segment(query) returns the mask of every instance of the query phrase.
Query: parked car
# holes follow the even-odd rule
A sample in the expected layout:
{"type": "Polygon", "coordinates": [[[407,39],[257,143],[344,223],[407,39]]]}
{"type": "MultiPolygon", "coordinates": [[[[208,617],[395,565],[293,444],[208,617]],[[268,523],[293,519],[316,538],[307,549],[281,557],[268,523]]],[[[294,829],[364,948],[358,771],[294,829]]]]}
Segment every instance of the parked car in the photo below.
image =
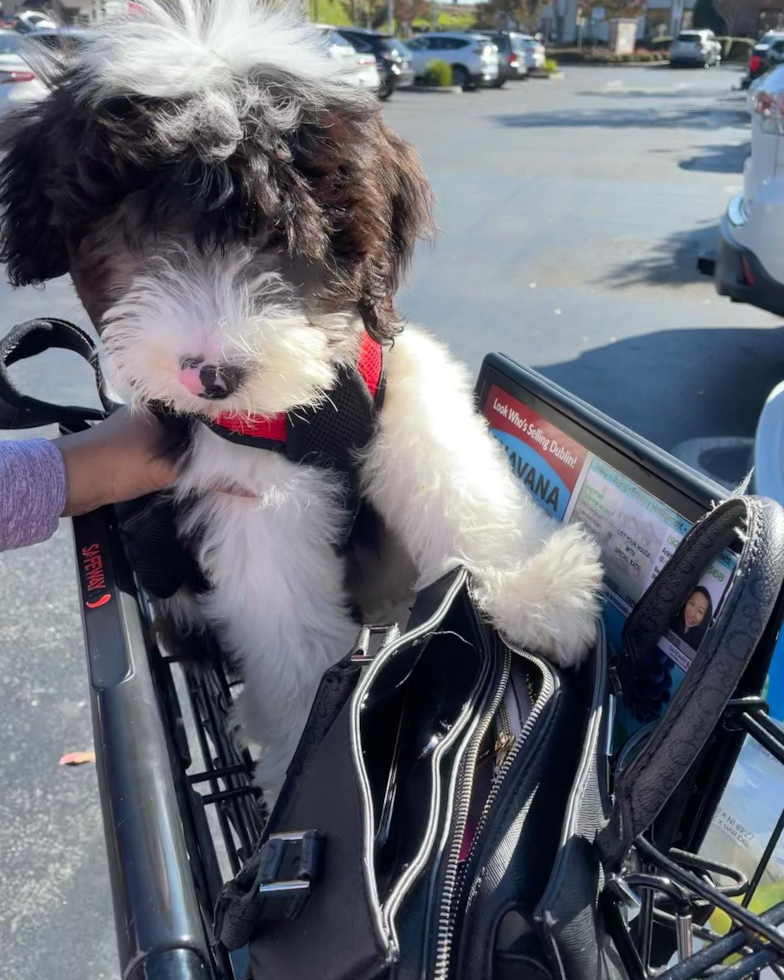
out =
{"type": "Polygon", "coordinates": [[[381,79],[380,98],[387,99],[396,88],[408,87],[414,84],[415,76],[411,63],[411,54],[404,43],[393,36],[366,29],[355,27],[341,27],[336,30],[345,39],[361,54],[372,54],[381,79]]]}
{"type": "Polygon", "coordinates": [[[544,46],[539,39],[531,35],[517,34],[514,37],[514,43],[518,51],[524,54],[526,67],[528,72],[539,71],[543,68],[546,55],[544,46]]]}
{"type": "Polygon", "coordinates": [[[702,257],[700,265],[702,271],[712,273],[717,292],[736,301],[749,303],[784,317],[784,66],[778,66],[763,79],[752,96],[751,153],[745,162],[742,192],[733,197],[721,222],[717,255],[702,257]]]}
{"type": "Polygon", "coordinates": [[[40,11],[30,10],[16,12],[0,20],[0,27],[14,30],[20,33],[28,33],[40,29],[54,29],[58,25],[45,14],[40,11]]]}
{"type": "Polygon", "coordinates": [[[468,90],[473,89],[482,84],[491,85],[497,82],[499,76],[498,55],[494,43],[480,33],[458,33],[444,32],[420,34],[406,43],[412,55],[412,64],[415,74],[419,79],[423,76],[427,66],[431,61],[440,60],[452,66],[454,84],[468,90]]]}
{"type": "Polygon", "coordinates": [[[19,33],[10,30],[0,29],[0,113],[10,105],[37,98],[42,98],[47,92],[46,88],[20,54],[22,39],[19,33]]]}
{"type": "Polygon", "coordinates": [[[741,83],[743,88],[749,88],[754,81],[761,77],[769,70],[784,60],[784,31],[769,31],[759,40],[750,53],[749,64],[747,74],[741,83]]]}
{"type": "Polygon", "coordinates": [[[499,71],[498,78],[493,87],[501,87],[507,80],[524,79],[527,73],[525,54],[520,51],[516,45],[516,40],[520,35],[512,32],[503,31],[490,33],[486,35],[495,45],[498,51],[499,71]]]}
{"type": "Polygon", "coordinates": [[[369,88],[377,91],[381,90],[381,79],[374,56],[367,53],[358,52],[352,44],[342,36],[336,28],[329,25],[318,24],[317,27],[322,31],[329,56],[345,64],[345,81],[352,86],[359,88],[369,88]]]}
{"type": "Polygon", "coordinates": [[[684,66],[699,67],[707,67],[718,64],[721,60],[721,46],[711,29],[681,31],[671,45],[669,54],[672,67],[684,66]]]}
{"type": "Polygon", "coordinates": [[[762,85],[765,80],[765,76],[762,75],[755,78],[747,87],[746,92],[747,108],[750,115],[753,108],[753,96],[757,89],[762,85]]]}
{"type": "Polygon", "coordinates": [[[68,54],[68,50],[81,43],[89,35],[85,29],[64,27],[38,29],[26,36],[25,44],[32,44],[30,43],[43,44],[51,50],[68,54]]]}

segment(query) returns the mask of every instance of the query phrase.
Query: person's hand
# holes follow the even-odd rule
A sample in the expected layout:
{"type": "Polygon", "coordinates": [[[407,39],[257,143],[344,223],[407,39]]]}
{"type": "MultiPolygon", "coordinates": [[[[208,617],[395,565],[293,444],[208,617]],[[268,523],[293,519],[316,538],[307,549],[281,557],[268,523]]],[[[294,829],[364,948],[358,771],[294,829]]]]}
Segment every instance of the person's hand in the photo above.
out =
{"type": "Polygon", "coordinates": [[[105,421],[97,424],[87,431],[65,436],[53,441],[64,459],[66,474],[66,504],[62,516],[72,516],[86,513],[104,505],[130,500],[170,486],[176,476],[177,466],[162,455],[163,428],[152,415],[120,409],[105,421]]]}

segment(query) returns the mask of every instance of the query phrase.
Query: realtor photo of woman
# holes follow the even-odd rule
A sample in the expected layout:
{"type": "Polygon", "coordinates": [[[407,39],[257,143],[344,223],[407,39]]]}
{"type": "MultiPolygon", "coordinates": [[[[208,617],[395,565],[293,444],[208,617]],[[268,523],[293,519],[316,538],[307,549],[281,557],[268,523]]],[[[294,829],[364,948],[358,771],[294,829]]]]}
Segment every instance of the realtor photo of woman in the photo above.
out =
{"type": "Polygon", "coordinates": [[[713,604],[711,596],[707,589],[702,586],[697,586],[690,594],[683,606],[670,623],[670,630],[696,652],[701,643],[713,617],[713,604]]]}

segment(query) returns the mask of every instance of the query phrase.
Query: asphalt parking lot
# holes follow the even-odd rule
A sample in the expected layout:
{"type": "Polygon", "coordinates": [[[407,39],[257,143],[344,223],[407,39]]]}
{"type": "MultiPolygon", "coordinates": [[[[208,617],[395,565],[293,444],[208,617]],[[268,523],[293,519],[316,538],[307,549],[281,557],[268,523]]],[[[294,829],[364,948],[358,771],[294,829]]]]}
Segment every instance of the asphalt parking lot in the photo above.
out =
{"type": "MultiPolygon", "coordinates": [[[[475,372],[487,350],[500,350],[536,368],[665,448],[683,453],[694,440],[751,435],[762,400],[782,375],[781,329],[774,317],[721,300],[696,273],[696,256],[714,237],[718,218],[739,184],[748,138],[748,118],[733,69],[685,72],[656,68],[570,68],[562,81],[532,81],[474,94],[397,93],[384,109],[391,125],[420,147],[438,196],[440,235],[435,249],[423,248],[400,304],[409,319],[425,324],[448,341],[475,372]]],[[[106,980],[116,977],[113,928],[94,773],[90,767],[58,769],[63,752],[91,747],[91,731],[68,527],[64,525],[53,540],[30,551],[3,555],[0,561],[0,938],[5,980],[58,976],[59,980],[106,980]]],[[[0,291],[3,330],[37,312],[84,320],[68,284],[60,281],[42,290],[0,291]]],[[[67,357],[48,357],[19,376],[45,397],[81,402],[90,395],[90,371],[67,357]]]]}

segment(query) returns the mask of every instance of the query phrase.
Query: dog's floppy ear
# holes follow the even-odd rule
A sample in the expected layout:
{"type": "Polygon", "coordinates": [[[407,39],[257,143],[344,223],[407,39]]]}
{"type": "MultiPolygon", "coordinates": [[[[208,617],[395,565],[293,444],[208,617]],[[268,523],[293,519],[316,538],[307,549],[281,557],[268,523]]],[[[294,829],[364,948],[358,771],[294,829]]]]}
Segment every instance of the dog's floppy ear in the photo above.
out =
{"type": "MultiPolygon", "coordinates": [[[[295,165],[321,215],[320,234],[300,235],[298,241],[306,243],[302,251],[311,261],[323,263],[331,273],[327,286],[329,301],[340,307],[355,303],[370,334],[380,342],[391,341],[402,327],[394,308],[394,295],[410,262],[417,240],[431,236],[433,225],[433,196],[415,149],[387,128],[376,101],[356,109],[340,107],[321,115],[314,124],[303,126],[296,135],[295,165]]],[[[294,207],[292,212],[299,218],[301,209],[294,207]]]]}
{"type": "Polygon", "coordinates": [[[15,286],[38,284],[68,272],[68,255],[64,239],[52,223],[52,203],[48,185],[51,163],[48,153],[50,121],[47,117],[49,99],[6,112],[0,127],[0,261],[6,263],[9,281],[15,286]]]}
{"type": "Polygon", "coordinates": [[[380,128],[381,143],[377,161],[369,176],[374,185],[371,197],[380,199],[379,214],[383,217],[378,240],[372,243],[360,274],[360,295],[358,307],[366,328],[373,337],[383,342],[393,339],[400,329],[400,320],[394,309],[394,296],[409,266],[417,241],[431,237],[433,232],[433,195],[416,150],[408,143],[394,134],[381,121],[380,128]]]}

